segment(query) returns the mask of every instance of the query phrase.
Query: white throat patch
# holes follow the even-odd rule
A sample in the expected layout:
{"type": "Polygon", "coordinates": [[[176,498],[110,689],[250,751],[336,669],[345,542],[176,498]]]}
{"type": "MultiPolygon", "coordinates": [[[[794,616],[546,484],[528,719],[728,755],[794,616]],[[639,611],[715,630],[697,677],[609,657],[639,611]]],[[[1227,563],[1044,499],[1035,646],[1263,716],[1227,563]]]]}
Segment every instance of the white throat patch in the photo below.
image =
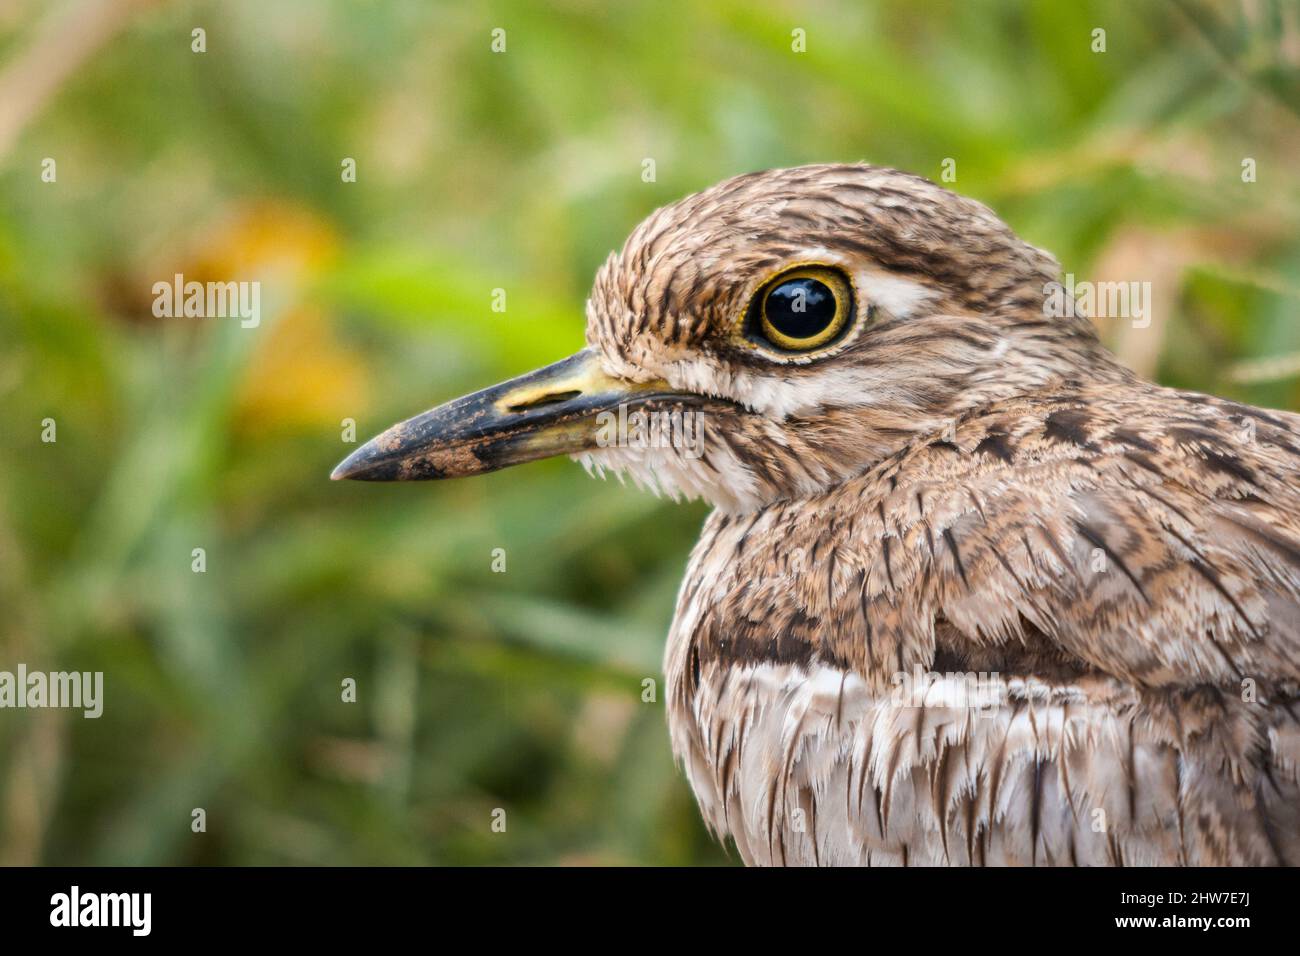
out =
{"type": "Polygon", "coordinates": [[[709,442],[707,427],[704,434],[705,454],[699,457],[686,456],[674,447],[623,447],[601,448],[574,457],[590,474],[604,478],[609,471],[622,482],[627,475],[637,488],[677,501],[703,499],[720,509],[731,512],[750,510],[763,505],[759,484],[751,472],[725,443],[709,442]]]}

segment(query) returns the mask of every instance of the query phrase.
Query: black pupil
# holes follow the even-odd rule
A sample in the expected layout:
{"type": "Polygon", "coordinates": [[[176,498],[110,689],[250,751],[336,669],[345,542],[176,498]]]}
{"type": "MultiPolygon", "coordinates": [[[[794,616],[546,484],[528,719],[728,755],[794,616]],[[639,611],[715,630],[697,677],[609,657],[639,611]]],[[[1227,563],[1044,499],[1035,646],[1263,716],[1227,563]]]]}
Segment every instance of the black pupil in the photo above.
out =
{"type": "Polygon", "coordinates": [[[769,292],[766,299],[766,316],[769,323],[782,334],[793,339],[803,339],[812,337],[824,331],[834,320],[836,313],[836,301],[832,291],[823,283],[813,278],[796,278],[781,283],[769,292]]]}

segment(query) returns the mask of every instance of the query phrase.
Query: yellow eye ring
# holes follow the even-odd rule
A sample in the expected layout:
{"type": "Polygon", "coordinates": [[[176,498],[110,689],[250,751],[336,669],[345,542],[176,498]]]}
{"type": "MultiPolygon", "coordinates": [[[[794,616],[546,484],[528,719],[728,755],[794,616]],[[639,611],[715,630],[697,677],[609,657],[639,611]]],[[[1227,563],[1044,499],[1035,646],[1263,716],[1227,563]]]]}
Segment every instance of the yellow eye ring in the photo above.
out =
{"type": "Polygon", "coordinates": [[[829,267],[813,265],[794,268],[771,279],[756,293],[751,310],[755,312],[751,330],[781,351],[806,352],[830,343],[843,331],[853,313],[853,297],[850,283],[840,271],[829,267]]]}

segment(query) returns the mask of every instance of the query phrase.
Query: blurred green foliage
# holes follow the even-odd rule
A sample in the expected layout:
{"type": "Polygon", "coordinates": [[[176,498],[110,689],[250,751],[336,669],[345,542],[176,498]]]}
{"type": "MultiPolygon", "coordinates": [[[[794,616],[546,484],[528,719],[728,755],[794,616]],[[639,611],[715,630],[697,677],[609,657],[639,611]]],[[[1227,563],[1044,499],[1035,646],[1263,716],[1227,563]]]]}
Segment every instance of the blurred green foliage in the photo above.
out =
{"type": "MultiPolygon", "coordinates": [[[[1134,366],[1167,382],[1277,406],[1298,406],[1300,18],[1293,3],[966,2],[454,3],[229,0],[119,4],[119,29],[68,76],[0,155],[0,666],[105,671],[105,714],[95,722],[75,712],[0,711],[0,861],[14,863],[722,863],[670,758],[662,703],[641,703],[642,679],[658,678],[663,639],[703,505],[673,506],[553,461],[466,482],[385,486],[328,483],[348,417],[361,438],[439,401],[566,355],[582,345],[583,301],[594,268],[653,207],[744,170],[809,162],[871,160],[938,178],[944,158],[956,159],[956,190],[982,199],[1079,277],[1152,281],[1157,316],[1148,329],[1105,326],[1107,337],[1134,366]],[[153,318],[151,285],[179,271],[191,278],[262,280],[263,322],[153,318]],[[340,702],[345,677],[357,679],[358,703],[340,702]],[[189,831],[194,807],[207,810],[207,833],[189,831]],[[490,311],[492,289],[507,289],[507,312],[490,311]],[[57,420],[57,444],[41,443],[44,418],[57,420]],[[508,811],[506,834],[489,829],[495,807],[508,811]],[[57,183],[41,181],[43,158],[57,159],[57,183]],[[506,549],[507,573],[491,572],[492,549],[506,549]],[[206,29],[207,53],[191,52],[193,28],[206,29]],[[494,27],[506,29],[507,52],[490,51],[494,27]],[[357,183],[341,180],[343,158],[356,158],[357,183]],[[807,52],[791,51],[793,28],[806,30],[807,52]],[[1258,182],[1241,181],[1245,157],[1256,160],[1258,182]],[[657,182],[641,181],[645,157],[656,159],[657,182]],[[190,570],[196,547],[206,549],[206,573],[190,570]]],[[[81,18],[51,32],[44,22],[80,5],[20,0],[0,8],[0,88],[21,106],[23,53],[45,36],[54,51],[74,45],[81,18]]]]}

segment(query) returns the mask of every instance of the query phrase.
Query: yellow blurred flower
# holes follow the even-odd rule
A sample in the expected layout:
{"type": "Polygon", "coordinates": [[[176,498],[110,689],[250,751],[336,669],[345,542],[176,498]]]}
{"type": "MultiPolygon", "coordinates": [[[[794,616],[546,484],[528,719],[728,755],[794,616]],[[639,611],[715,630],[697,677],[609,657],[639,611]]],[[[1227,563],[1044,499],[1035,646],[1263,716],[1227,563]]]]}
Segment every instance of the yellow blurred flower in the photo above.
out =
{"type": "Polygon", "coordinates": [[[244,206],[208,235],[182,272],[186,279],[201,282],[259,281],[262,285],[262,303],[269,320],[249,333],[260,336],[235,400],[236,427],[259,430],[336,425],[344,417],[357,417],[366,403],[366,368],[341,345],[327,310],[312,300],[313,286],[336,259],[341,242],[333,226],[309,209],[289,203],[265,201],[244,206]]]}

